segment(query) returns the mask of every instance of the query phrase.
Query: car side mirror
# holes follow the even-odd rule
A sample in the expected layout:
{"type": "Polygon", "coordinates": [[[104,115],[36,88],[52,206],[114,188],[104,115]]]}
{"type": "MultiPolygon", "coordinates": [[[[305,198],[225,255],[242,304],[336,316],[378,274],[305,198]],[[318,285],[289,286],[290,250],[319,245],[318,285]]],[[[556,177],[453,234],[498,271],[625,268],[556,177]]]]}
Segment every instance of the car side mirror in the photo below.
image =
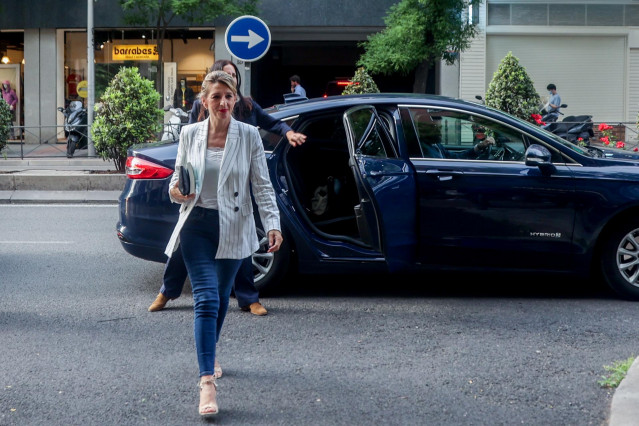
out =
{"type": "Polygon", "coordinates": [[[557,170],[553,164],[552,165],[551,158],[552,156],[549,150],[545,147],[537,144],[533,144],[528,147],[525,153],[525,165],[533,167],[537,167],[541,170],[543,174],[550,174],[557,170]]]}

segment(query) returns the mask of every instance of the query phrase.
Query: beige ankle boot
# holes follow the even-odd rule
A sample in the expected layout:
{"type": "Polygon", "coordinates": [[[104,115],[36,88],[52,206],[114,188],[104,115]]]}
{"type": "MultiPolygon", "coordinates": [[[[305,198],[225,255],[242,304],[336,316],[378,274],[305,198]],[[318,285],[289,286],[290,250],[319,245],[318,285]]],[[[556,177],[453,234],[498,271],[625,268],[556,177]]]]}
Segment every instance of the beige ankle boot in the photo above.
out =
{"type": "Polygon", "coordinates": [[[153,312],[162,310],[170,299],[165,296],[161,293],[160,292],[154,301],[150,306],[147,311],[153,312]]]}

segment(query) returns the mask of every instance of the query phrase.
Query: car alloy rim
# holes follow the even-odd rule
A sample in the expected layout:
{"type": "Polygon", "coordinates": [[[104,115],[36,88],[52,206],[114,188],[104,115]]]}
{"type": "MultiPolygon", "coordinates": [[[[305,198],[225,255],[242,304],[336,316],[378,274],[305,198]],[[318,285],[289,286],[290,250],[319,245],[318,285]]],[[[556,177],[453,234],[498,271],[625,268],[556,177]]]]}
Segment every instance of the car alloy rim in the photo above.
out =
{"type": "Polygon", "coordinates": [[[639,229],[635,229],[627,234],[621,241],[617,250],[617,265],[620,273],[630,284],[636,287],[639,287],[639,229]]]}
{"type": "Polygon", "coordinates": [[[263,230],[258,228],[257,233],[259,241],[259,249],[252,255],[252,259],[254,278],[254,282],[257,283],[267,275],[273,266],[274,260],[274,253],[268,253],[268,239],[263,230]]]}

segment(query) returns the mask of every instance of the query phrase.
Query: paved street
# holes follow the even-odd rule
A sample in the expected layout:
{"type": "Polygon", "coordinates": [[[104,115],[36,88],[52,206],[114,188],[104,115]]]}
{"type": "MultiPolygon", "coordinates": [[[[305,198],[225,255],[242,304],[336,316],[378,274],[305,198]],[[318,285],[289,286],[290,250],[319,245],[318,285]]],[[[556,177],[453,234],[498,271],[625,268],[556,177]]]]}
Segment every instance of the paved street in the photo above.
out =
{"type": "MultiPolygon", "coordinates": [[[[618,300],[600,288],[554,277],[487,277],[427,275],[360,279],[354,285],[349,277],[302,277],[276,297],[262,298],[270,313],[267,317],[254,317],[231,307],[219,346],[219,358],[224,369],[219,398],[221,413],[212,423],[239,425],[353,425],[386,424],[473,425],[496,424],[567,425],[605,425],[612,392],[597,385],[605,366],[637,354],[639,304],[618,300]],[[485,280],[493,284],[487,290],[478,286],[485,280]]],[[[138,260],[123,252],[115,235],[116,206],[0,205],[0,262],[2,294],[0,301],[0,425],[89,425],[122,424],[184,425],[202,423],[197,414],[197,369],[192,330],[192,301],[190,290],[161,313],[145,311],[159,289],[163,265],[138,260]]]]}

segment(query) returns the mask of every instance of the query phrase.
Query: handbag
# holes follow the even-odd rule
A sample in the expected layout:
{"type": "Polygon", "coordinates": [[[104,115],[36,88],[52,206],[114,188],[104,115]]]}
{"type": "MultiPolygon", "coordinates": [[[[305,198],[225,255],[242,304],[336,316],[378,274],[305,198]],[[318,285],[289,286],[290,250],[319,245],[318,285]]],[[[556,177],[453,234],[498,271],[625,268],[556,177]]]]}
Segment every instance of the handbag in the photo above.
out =
{"type": "Polygon", "coordinates": [[[179,174],[178,187],[182,195],[186,196],[191,194],[195,192],[195,183],[194,172],[191,163],[187,162],[186,166],[180,166],[178,173],[179,174]]]}

